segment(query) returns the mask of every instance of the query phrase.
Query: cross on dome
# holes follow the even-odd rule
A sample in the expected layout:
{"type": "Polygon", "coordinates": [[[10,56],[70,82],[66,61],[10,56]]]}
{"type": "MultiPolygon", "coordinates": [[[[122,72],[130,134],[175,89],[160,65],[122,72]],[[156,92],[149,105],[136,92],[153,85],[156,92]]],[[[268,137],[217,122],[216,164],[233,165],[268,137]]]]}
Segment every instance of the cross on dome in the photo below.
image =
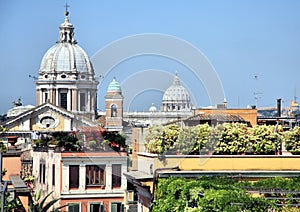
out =
{"type": "Polygon", "coordinates": [[[66,8],[65,11],[65,17],[64,24],[63,22],[60,26],[60,37],[58,41],[58,43],[66,43],[76,44],[77,42],[74,38],[74,27],[69,21],[68,15],[69,15],[68,7],[71,7],[66,3],[64,7],[66,8]]]}
{"type": "Polygon", "coordinates": [[[69,12],[68,11],[68,7],[70,7],[67,3],[67,1],[64,7],[66,8],[65,13],[66,16],[68,16],[69,12]]]}

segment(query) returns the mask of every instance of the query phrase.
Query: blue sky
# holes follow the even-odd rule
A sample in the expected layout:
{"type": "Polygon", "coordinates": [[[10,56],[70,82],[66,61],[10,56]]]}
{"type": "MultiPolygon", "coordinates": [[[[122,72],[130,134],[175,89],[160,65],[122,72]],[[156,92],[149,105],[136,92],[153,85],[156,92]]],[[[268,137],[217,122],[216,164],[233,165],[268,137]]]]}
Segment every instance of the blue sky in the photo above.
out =
{"type": "MultiPolygon", "coordinates": [[[[284,106],[288,106],[290,100],[294,98],[295,92],[300,93],[299,77],[300,59],[300,1],[296,0],[279,1],[273,0],[243,0],[213,0],[209,1],[191,0],[182,1],[170,0],[162,1],[158,0],[146,1],[141,0],[121,1],[101,1],[97,0],[81,1],[69,1],[70,21],[75,26],[75,37],[81,47],[92,57],[102,48],[110,43],[127,36],[144,33],[160,33],[177,37],[190,43],[200,50],[209,60],[217,72],[222,83],[229,107],[244,107],[255,104],[254,93],[257,87],[259,92],[258,107],[276,106],[276,98],[282,98],[284,106]],[[258,80],[253,77],[257,72],[258,80]]],[[[64,19],[64,7],[65,1],[57,0],[30,1],[0,0],[0,54],[1,62],[0,69],[1,73],[0,84],[0,115],[12,107],[12,101],[16,100],[21,96],[23,104],[30,104],[35,105],[35,85],[32,78],[27,75],[37,76],[39,68],[43,55],[58,39],[58,28],[64,19]]],[[[141,58],[132,59],[118,65],[113,73],[122,81],[126,74],[135,69],[141,64],[143,69],[158,69],[173,73],[177,70],[184,85],[188,86],[196,97],[198,107],[210,105],[205,89],[200,87],[195,94],[193,79],[185,75],[185,68],[173,61],[158,59],[154,57],[145,57],[141,63],[141,58]]],[[[146,95],[138,94],[133,109],[140,110],[148,109],[152,101],[158,104],[162,94],[156,91],[152,95],[155,99],[150,99],[146,95]]],[[[99,86],[98,107],[103,110],[104,100],[102,93],[107,88],[99,86]]],[[[105,80],[110,81],[112,76],[108,76],[105,80]]]]}

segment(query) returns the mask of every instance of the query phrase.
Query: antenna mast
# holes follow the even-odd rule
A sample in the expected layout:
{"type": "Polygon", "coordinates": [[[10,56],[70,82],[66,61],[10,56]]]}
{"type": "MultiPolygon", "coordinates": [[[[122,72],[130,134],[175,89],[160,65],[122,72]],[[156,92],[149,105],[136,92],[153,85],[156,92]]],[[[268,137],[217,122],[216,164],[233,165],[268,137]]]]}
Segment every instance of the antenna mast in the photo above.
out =
{"type": "Polygon", "coordinates": [[[258,75],[256,72],[254,75],[254,78],[256,82],[254,95],[255,103],[255,104],[258,109],[258,99],[260,98],[259,95],[260,94],[262,93],[259,92],[258,83],[258,75]]]}

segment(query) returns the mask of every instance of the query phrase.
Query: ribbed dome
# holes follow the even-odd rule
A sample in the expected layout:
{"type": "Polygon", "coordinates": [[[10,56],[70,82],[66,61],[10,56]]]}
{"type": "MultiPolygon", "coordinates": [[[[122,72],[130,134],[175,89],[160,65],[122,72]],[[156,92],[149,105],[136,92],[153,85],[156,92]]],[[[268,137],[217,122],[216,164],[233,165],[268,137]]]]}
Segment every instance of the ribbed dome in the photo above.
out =
{"type": "Polygon", "coordinates": [[[178,75],[176,74],[174,78],[173,83],[165,92],[163,96],[162,103],[163,111],[190,111],[191,107],[190,101],[190,97],[189,93],[186,88],[181,85],[178,75]]]}
{"type": "Polygon", "coordinates": [[[181,85],[179,79],[177,75],[176,75],[174,79],[173,83],[165,92],[163,96],[163,101],[173,101],[186,102],[190,102],[190,96],[186,88],[181,85]]]}
{"type": "Polygon", "coordinates": [[[111,81],[108,87],[107,93],[108,92],[116,92],[121,93],[121,87],[119,83],[119,81],[118,83],[114,77],[112,83],[111,81]]]}
{"type": "Polygon", "coordinates": [[[85,51],[79,46],[74,38],[74,27],[69,21],[68,17],[68,13],[66,13],[65,21],[60,26],[60,35],[59,39],[56,44],[49,49],[44,56],[41,63],[40,69],[40,73],[51,72],[49,73],[58,72],[82,72],[94,75],[94,71],[89,58],[85,51]]]}
{"type": "Polygon", "coordinates": [[[77,44],[65,43],[57,43],[48,50],[44,56],[41,63],[40,72],[54,72],[52,71],[59,72],[85,72],[87,73],[94,74],[94,72],[89,58],[85,51],[79,46],[77,44]]]}

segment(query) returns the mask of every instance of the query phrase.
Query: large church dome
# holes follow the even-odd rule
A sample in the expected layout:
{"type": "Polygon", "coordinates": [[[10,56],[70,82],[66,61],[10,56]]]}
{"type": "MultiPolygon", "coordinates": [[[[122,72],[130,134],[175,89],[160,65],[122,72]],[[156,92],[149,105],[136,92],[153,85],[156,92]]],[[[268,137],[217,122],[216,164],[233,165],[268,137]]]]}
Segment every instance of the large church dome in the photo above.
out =
{"type": "Polygon", "coordinates": [[[49,49],[43,57],[40,69],[41,72],[84,72],[94,74],[93,69],[89,58],[85,51],[79,46],[77,44],[67,43],[57,43],[49,49]]]}
{"type": "Polygon", "coordinates": [[[46,74],[49,73],[63,73],[61,72],[68,73],[72,73],[77,72],[89,74],[94,75],[94,71],[90,59],[85,51],[79,46],[74,38],[74,29],[73,25],[69,21],[68,17],[68,13],[66,10],[66,14],[65,21],[60,26],[60,35],[59,39],[56,44],[49,49],[44,56],[41,63],[40,69],[40,73],[46,74]]]}
{"type": "Polygon", "coordinates": [[[173,83],[165,92],[163,96],[162,103],[162,110],[165,111],[190,111],[191,109],[190,97],[189,93],[185,87],[181,85],[178,75],[177,73],[174,78],[173,83]]]}
{"type": "Polygon", "coordinates": [[[96,79],[91,62],[86,52],[79,46],[74,38],[74,27],[69,21],[67,8],[66,4],[65,20],[59,27],[59,38],[55,45],[54,45],[47,51],[42,60],[38,78],[36,81],[36,103],[38,106],[47,102],[65,109],[72,112],[77,115],[86,117],[94,120],[96,116],[97,106],[97,87],[99,83],[96,79]]]}

